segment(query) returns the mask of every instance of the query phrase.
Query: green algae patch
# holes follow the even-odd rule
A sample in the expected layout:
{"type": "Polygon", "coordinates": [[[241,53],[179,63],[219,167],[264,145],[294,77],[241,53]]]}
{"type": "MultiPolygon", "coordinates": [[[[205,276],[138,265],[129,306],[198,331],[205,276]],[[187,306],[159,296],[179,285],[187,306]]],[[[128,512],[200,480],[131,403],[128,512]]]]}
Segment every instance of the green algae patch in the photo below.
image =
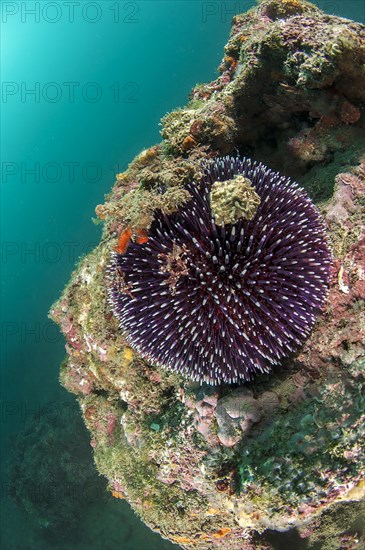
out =
{"type": "Polygon", "coordinates": [[[238,489],[243,493],[253,491],[260,486],[260,494],[267,508],[268,500],[272,500],[271,509],[276,498],[295,508],[304,497],[310,498],[315,494],[320,496],[332,491],[335,493],[337,486],[345,485],[347,476],[350,472],[353,479],[361,480],[363,465],[361,458],[361,450],[365,445],[365,427],[359,425],[359,413],[365,410],[364,385],[352,380],[347,382],[345,393],[339,379],[333,378],[328,385],[327,389],[317,396],[296,407],[291,407],[286,411],[281,411],[267,429],[261,432],[259,427],[237,452],[239,479],[238,489]],[[331,470],[334,474],[333,479],[325,479],[322,472],[331,470]],[[342,422],[338,423],[338,413],[340,409],[342,422]],[[358,449],[357,453],[351,452],[353,448],[358,449]],[[351,454],[351,461],[347,456],[351,454]]]}

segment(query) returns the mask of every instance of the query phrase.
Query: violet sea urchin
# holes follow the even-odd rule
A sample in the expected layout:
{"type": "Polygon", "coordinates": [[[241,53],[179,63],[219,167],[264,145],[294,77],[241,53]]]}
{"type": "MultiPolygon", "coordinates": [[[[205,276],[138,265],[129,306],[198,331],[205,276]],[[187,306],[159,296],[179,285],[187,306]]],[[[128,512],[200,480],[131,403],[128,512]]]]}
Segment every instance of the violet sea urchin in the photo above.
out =
{"type": "MultiPolygon", "coordinates": [[[[251,380],[253,373],[267,372],[284,357],[298,348],[309,334],[326,296],[329,282],[331,258],[321,217],[304,190],[284,176],[248,159],[223,157],[206,164],[201,182],[193,182],[186,186],[192,198],[181,210],[171,215],[157,211],[145,244],[131,243],[124,254],[113,253],[107,272],[109,302],[132,348],[149,361],[182,373],[194,380],[216,384],[251,380]],[[252,186],[256,204],[251,214],[227,224],[212,211],[212,187],[217,188],[218,182],[234,182],[235,178],[252,186]]],[[[240,205],[235,198],[236,210],[241,213],[240,205]]]]}

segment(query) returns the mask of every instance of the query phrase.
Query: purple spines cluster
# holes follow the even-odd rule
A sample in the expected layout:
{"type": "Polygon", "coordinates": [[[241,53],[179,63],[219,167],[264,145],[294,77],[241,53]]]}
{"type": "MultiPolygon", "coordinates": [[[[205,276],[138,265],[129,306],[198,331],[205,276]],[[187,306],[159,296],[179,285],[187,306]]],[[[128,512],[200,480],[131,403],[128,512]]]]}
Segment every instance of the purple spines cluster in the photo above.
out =
{"type": "Polygon", "coordinates": [[[327,294],[330,276],[331,257],[321,217],[304,190],[287,178],[250,159],[223,157],[205,164],[202,182],[193,182],[187,186],[192,198],[180,211],[171,215],[158,211],[151,227],[148,240],[145,244],[131,243],[124,254],[113,253],[108,269],[108,290],[109,302],[132,348],[148,361],[184,374],[194,380],[212,384],[241,382],[251,380],[254,374],[268,372],[286,356],[299,348],[310,332],[327,294]],[[210,205],[210,189],[213,182],[229,180],[240,174],[250,179],[261,201],[253,220],[240,220],[233,224],[217,226],[210,205]]]}

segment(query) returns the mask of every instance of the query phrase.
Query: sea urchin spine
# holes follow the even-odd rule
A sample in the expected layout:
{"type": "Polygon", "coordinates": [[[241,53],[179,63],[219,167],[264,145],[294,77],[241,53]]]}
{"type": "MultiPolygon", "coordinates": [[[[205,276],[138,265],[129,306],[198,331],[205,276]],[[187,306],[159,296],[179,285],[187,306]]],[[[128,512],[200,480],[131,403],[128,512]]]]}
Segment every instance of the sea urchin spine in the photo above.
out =
{"type": "Polygon", "coordinates": [[[257,372],[268,372],[286,356],[299,348],[310,332],[327,293],[330,275],[331,255],[320,215],[303,189],[285,177],[256,162],[243,158],[223,157],[205,164],[201,182],[191,182],[187,187],[192,199],[179,211],[170,215],[157,211],[146,242],[131,243],[125,253],[113,253],[107,271],[109,302],[131,346],[148,361],[184,374],[195,380],[212,384],[248,381],[257,372]],[[211,187],[241,175],[250,181],[257,197],[255,212],[251,219],[239,218],[235,223],[225,224],[214,217],[210,201],[211,187]]]}

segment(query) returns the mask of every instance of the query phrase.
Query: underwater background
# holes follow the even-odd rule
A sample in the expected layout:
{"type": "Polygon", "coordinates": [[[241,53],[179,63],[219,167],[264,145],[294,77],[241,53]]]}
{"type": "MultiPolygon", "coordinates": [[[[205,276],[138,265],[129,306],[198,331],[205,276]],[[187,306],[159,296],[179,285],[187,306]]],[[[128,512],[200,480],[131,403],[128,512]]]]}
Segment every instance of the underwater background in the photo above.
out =
{"type": "MultiPolygon", "coordinates": [[[[139,521],[126,502],[115,499],[106,490],[106,480],[98,475],[93,465],[89,436],[81,420],[76,400],[59,385],[59,366],[65,355],[63,338],[47,316],[50,306],[59,296],[79,257],[91,250],[100,239],[101,228],[92,221],[95,207],[111,189],[116,173],[122,172],[137,153],[159,141],[159,120],[165,113],[185,104],[190,90],[197,83],[214,79],[228,35],[232,16],[247,10],[254,2],[223,2],[192,0],[105,1],[95,2],[2,2],[1,66],[2,70],[1,211],[1,278],[2,296],[1,307],[2,371],[1,449],[2,455],[1,546],[4,550],[83,549],[164,550],[175,546],[153,533],[139,521]]],[[[328,13],[365,22],[365,4],[363,0],[339,0],[335,2],[319,1],[313,2],[328,13]]]]}

